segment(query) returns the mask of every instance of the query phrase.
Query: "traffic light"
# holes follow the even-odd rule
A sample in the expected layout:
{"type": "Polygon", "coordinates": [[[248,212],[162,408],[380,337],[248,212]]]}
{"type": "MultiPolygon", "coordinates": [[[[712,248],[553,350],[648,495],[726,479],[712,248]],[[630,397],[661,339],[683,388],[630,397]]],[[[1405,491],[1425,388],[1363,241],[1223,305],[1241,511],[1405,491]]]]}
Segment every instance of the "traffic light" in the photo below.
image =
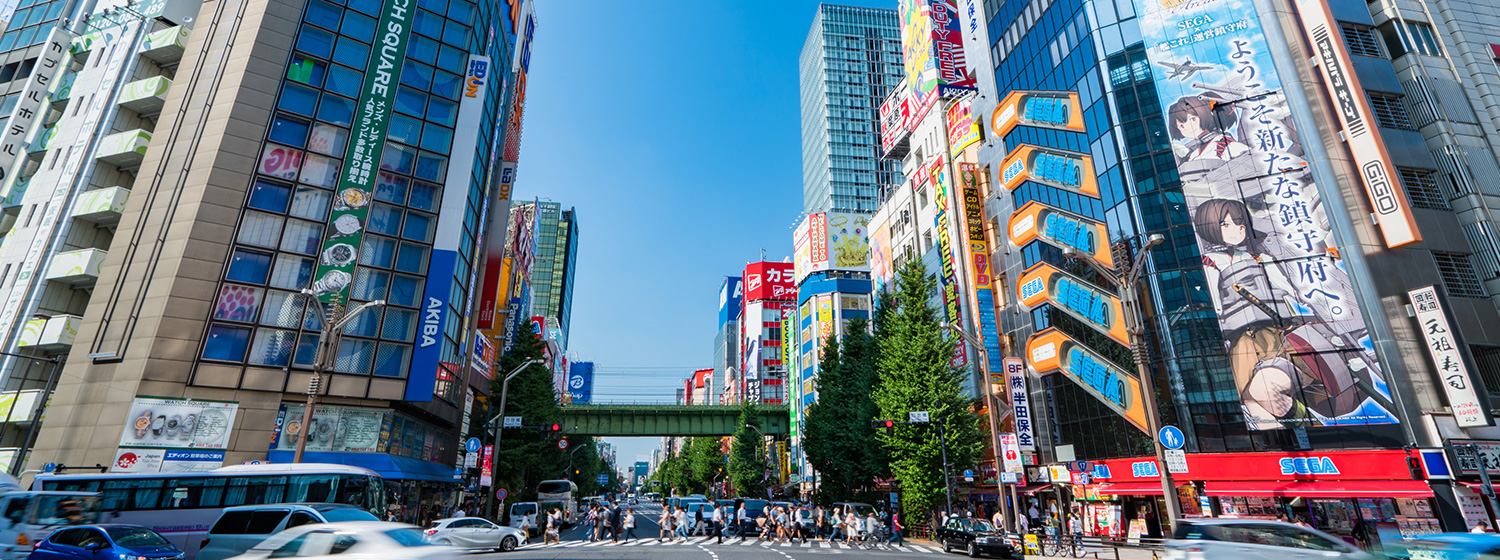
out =
{"type": "Polygon", "coordinates": [[[874,420],[872,423],[872,428],[885,430],[888,436],[893,436],[895,423],[893,420],[874,420]]]}
{"type": "Polygon", "coordinates": [[[544,440],[556,439],[560,433],[562,427],[557,423],[549,423],[547,424],[543,424],[539,426],[539,430],[544,440]]]}

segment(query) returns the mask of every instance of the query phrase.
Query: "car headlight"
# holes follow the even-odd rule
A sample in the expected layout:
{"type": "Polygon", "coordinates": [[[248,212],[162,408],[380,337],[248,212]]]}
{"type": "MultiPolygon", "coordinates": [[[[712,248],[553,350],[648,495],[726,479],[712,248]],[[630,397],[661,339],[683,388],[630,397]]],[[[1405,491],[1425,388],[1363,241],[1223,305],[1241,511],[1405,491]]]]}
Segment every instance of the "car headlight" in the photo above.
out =
{"type": "Polygon", "coordinates": [[[120,553],[118,556],[119,560],[146,560],[144,557],[130,554],[120,553]]]}

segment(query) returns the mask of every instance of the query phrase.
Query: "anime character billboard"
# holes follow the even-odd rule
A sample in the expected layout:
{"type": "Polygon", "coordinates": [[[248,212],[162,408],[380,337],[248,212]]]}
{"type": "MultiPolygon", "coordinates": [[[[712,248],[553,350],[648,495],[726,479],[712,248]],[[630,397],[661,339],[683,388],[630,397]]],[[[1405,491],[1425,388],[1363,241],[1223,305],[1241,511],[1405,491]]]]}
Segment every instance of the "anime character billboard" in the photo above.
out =
{"type": "Polygon", "coordinates": [[[1252,429],[1395,423],[1389,390],[1375,355],[1348,276],[1338,255],[1319,187],[1314,183],[1255,9],[1248,0],[1135,0],[1157,87],[1166,109],[1166,127],[1203,258],[1204,269],[1247,424],[1252,429]]]}

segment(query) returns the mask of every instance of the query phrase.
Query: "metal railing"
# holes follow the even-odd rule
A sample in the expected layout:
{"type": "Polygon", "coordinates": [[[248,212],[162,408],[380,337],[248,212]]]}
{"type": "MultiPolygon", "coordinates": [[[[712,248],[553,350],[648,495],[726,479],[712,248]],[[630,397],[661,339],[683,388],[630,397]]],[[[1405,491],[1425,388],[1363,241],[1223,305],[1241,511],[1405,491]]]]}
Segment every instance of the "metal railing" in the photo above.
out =
{"type": "MultiPolygon", "coordinates": [[[[1037,535],[1038,546],[1043,557],[1064,557],[1121,560],[1120,549],[1131,549],[1149,551],[1153,558],[1161,558],[1165,540],[1143,537],[1134,539],[1100,536],[1037,535]]],[[[1022,534],[1008,533],[1006,539],[1020,550],[1024,550],[1025,544],[1022,534]]]]}

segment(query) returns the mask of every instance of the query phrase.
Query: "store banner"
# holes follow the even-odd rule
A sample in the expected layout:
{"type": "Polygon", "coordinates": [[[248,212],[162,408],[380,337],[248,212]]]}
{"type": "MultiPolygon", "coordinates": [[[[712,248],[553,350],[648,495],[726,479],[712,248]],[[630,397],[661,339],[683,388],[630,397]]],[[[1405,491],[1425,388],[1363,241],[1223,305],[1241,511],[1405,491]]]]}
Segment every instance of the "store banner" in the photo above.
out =
{"type": "Polygon", "coordinates": [[[1047,302],[1081,322],[1125,346],[1131,346],[1125,325],[1122,304],[1119,298],[1045,262],[1040,262],[1024,271],[1016,285],[1018,300],[1024,308],[1031,309],[1047,302]]]}
{"type": "MultiPolygon", "coordinates": [[[[1311,126],[1302,131],[1293,120],[1266,34],[1254,7],[1232,0],[1177,2],[1134,0],[1159,101],[1187,209],[1202,253],[1203,268],[1247,425],[1255,430],[1397,423],[1392,397],[1344,264],[1339,257],[1323,196],[1340,196],[1338,185],[1316,185],[1302,139],[1322,140],[1311,126]],[[1265,392],[1257,387],[1279,387],[1265,392]]],[[[1347,94],[1363,98],[1357,88],[1347,94]]]]}
{"type": "Polygon", "coordinates": [[[1008,222],[1009,241],[1015,248],[1023,247],[1035,240],[1040,240],[1062,249],[1072,248],[1091,257],[1108,268],[1113,269],[1114,263],[1109,244],[1109,239],[1105,225],[1034,200],[1027,203],[1013,213],[1008,222]]]}
{"type": "Polygon", "coordinates": [[[1000,166],[1001,183],[1006,190],[1014,190],[1027,180],[1097,199],[1100,195],[1091,156],[1057,149],[1021,144],[1010,152],[1000,166]]]}
{"type": "Polygon", "coordinates": [[[1085,390],[1139,429],[1149,434],[1140,381],[1099,354],[1054,328],[1048,328],[1031,336],[1027,341],[1026,350],[1029,364],[1039,374],[1060,371],[1085,390]]]}
{"type": "MultiPolygon", "coordinates": [[[[1318,451],[1234,453],[1186,453],[1187,477],[1177,477],[1178,481],[1308,481],[1341,480],[1411,481],[1406,461],[1408,454],[1400,449],[1388,450],[1318,451]]],[[[1154,456],[1097,461],[1093,474],[1101,482],[1155,482],[1160,479],[1154,456]]]]}
{"type": "Polygon", "coordinates": [[[493,459],[493,445],[487,445],[483,447],[483,454],[480,463],[481,472],[480,475],[480,485],[484,487],[488,487],[492,485],[493,459]]]}
{"type": "Polygon", "coordinates": [[[1007,381],[1005,385],[1013,413],[1013,423],[1017,443],[1021,450],[1030,451],[1035,450],[1035,440],[1032,422],[1031,408],[1029,404],[1029,390],[1027,386],[1027,377],[1026,368],[1021,358],[1003,358],[1002,362],[1007,381]]]}
{"type": "Polygon", "coordinates": [[[340,307],[346,304],[363,235],[388,129],[400,70],[403,66],[410,29],[410,19],[414,14],[409,0],[385,0],[376,29],[380,32],[376,42],[379,46],[368,62],[360,95],[356,105],[356,119],[351,131],[334,205],[327,226],[330,236],[323,242],[312,288],[324,303],[340,307]]]}
{"type": "Polygon", "coordinates": [[[144,448],[227,449],[238,407],[236,402],[162,398],[138,396],[133,401],[119,440],[119,447],[144,448]]]}
{"type": "Polygon", "coordinates": [[[1444,389],[1456,423],[1462,427],[1488,426],[1493,423],[1485,403],[1479,397],[1481,391],[1476,390],[1471,359],[1466,351],[1467,345],[1453,328],[1444,302],[1446,298],[1440,296],[1435,286],[1428,286],[1407,292],[1415,310],[1419,328],[1425,338],[1427,352],[1444,389]]]}
{"type": "Polygon", "coordinates": [[[1017,126],[1022,125],[1041,128],[1078,132],[1084,132],[1086,128],[1084,123],[1079,96],[1074,92],[1030,91],[1011,91],[1002,101],[992,113],[990,125],[995,136],[1002,138],[1017,126]]]}
{"type": "MultiPolygon", "coordinates": [[[[49,91],[68,69],[71,58],[72,35],[61,26],[54,26],[50,31],[35,62],[32,72],[21,85],[22,89],[16,95],[17,100],[0,135],[0,183],[4,184],[2,196],[7,196],[16,183],[17,175],[21,169],[17,164],[25,155],[30,145],[28,138],[36,138],[37,121],[47,114],[42,105],[47,102],[49,91]]],[[[9,86],[15,88],[14,82],[9,86]]]]}

